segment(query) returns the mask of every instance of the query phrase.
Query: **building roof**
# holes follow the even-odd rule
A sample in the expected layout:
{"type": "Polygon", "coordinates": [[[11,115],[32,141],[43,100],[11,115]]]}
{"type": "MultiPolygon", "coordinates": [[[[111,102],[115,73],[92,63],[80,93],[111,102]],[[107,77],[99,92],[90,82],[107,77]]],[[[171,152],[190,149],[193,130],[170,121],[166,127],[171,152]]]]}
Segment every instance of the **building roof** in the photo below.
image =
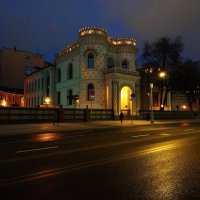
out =
{"type": "Polygon", "coordinates": [[[24,94],[24,89],[13,88],[9,88],[4,86],[0,86],[0,91],[11,93],[16,94],[24,94]]]}

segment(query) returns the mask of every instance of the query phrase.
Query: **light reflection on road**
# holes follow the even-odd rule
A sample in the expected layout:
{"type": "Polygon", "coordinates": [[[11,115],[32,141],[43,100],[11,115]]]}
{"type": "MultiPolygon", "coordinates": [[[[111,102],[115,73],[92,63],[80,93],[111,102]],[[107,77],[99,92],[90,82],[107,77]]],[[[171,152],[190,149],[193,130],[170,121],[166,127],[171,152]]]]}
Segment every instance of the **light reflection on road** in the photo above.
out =
{"type": "Polygon", "coordinates": [[[151,181],[148,182],[148,186],[149,190],[151,187],[151,191],[149,194],[149,198],[164,199],[177,199],[178,196],[184,192],[183,189],[183,175],[185,174],[181,167],[183,163],[184,155],[183,157],[184,152],[181,153],[176,149],[182,146],[182,148],[184,143],[173,143],[153,148],[152,148],[146,151],[148,155],[148,153],[153,153],[152,155],[147,157],[145,160],[146,169],[143,175],[144,177],[148,177],[151,181]]]}
{"type": "Polygon", "coordinates": [[[58,140],[62,138],[62,135],[61,135],[57,133],[44,133],[40,134],[36,134],[34,137],[34,140],[37,142],[47,142],[54,141],[58,140]]]}

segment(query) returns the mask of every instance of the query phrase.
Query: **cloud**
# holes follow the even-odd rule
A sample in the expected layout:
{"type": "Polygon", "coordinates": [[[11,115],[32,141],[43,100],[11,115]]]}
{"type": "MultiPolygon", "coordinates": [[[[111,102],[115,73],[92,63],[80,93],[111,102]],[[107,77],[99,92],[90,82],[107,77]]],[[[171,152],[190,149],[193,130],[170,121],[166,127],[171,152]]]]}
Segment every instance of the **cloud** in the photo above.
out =
{"type": "Polygon", "coordinates": [[[199,58],[199,53],[198,51],[200,43],[200,37],[197,36],[200,35],[200,28],[199,24],[200,14],[200,5],[198,0],[169,0],[165,1],[159,0],[114,0],[116,1],[108,0],[101,0],[105,7],[105,13],[106,17],[110,20],[117,20],[128,28],[141,40],[152,40],[158,37],[165,35],[173,37],[182,36],[184,40],[186,52],[189,48],[195,59],[199,58]],[[116,14],[109,14],[114,13],[116,14]]]}
{"type": "Polygon", "coordinates": [[[185,47],[185,52],[191,57],[196,59],[199,58],[200,34],[200,28],[199,24],[200,14],[200,7],[199,0],[115,0],[47,0],[49,1],[33,0],[28,1],[26,0],[2,0],[0,3],[0,11],[1,15],[0,22],[0,46],[12,47],[15,46],[22,50],[46,52],[56,52],[64,47],[68,44],[74,43],[78,38],[78,30],[83,27],[88,26],[97,26],[106,28],[112,37],[135,37],[139,48],[142,49],[142,45],[145,40],[152,40],[164,35],[172,37],[183,36],[185,47]]]}

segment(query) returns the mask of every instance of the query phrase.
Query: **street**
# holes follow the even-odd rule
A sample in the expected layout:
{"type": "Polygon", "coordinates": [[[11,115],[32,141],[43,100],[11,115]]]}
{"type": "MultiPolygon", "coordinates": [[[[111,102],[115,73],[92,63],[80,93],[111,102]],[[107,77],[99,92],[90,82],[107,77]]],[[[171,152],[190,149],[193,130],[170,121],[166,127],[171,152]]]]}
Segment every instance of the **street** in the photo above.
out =
{"type": "Polygon", "coordinates": [[[80,199],[103,200],[112,199],[127,200],[135,199],[160,200],[200,199],[200,124],[180,123],[178,124],[164,124],[144,126],[109,128],[98,129],[94,127],[92,130],[64,131],[50,132],[25,135],[5,136],[0,136],[0,192],[2,200],[12,199],[47,200],[67,199],[72,200],[80,199]]]}

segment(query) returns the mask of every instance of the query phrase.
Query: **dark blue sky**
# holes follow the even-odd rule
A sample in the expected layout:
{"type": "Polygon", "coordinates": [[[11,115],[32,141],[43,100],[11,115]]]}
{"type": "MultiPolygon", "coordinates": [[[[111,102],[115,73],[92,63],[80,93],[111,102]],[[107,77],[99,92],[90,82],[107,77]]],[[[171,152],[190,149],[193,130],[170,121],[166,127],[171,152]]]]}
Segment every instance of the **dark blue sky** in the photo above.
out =
{"type": "Polygon", "coordinates": [[[62,49],[68,44],[73,44],[78,38],[78,33],[79,29],[87,26],[98,27],[102,27],[107,29],[110,36],[115,37],[130,37],[137,39],[137,46],[139,50],[138,57],[142,51],[142,47],[145,40],[153,40],[161,36],[168,36],[173,38],[177,36],[182,36],[185,47],[184,56],[196,60],[200,60],[200,27],[199,23],[200,15],[200,4],[199,0],[33,0],[0,0],[0,48],[3,47],[13,48],[15,46],[19,49],[44,54],[47,61],[53,61],[55,53],[62,49]]]}

